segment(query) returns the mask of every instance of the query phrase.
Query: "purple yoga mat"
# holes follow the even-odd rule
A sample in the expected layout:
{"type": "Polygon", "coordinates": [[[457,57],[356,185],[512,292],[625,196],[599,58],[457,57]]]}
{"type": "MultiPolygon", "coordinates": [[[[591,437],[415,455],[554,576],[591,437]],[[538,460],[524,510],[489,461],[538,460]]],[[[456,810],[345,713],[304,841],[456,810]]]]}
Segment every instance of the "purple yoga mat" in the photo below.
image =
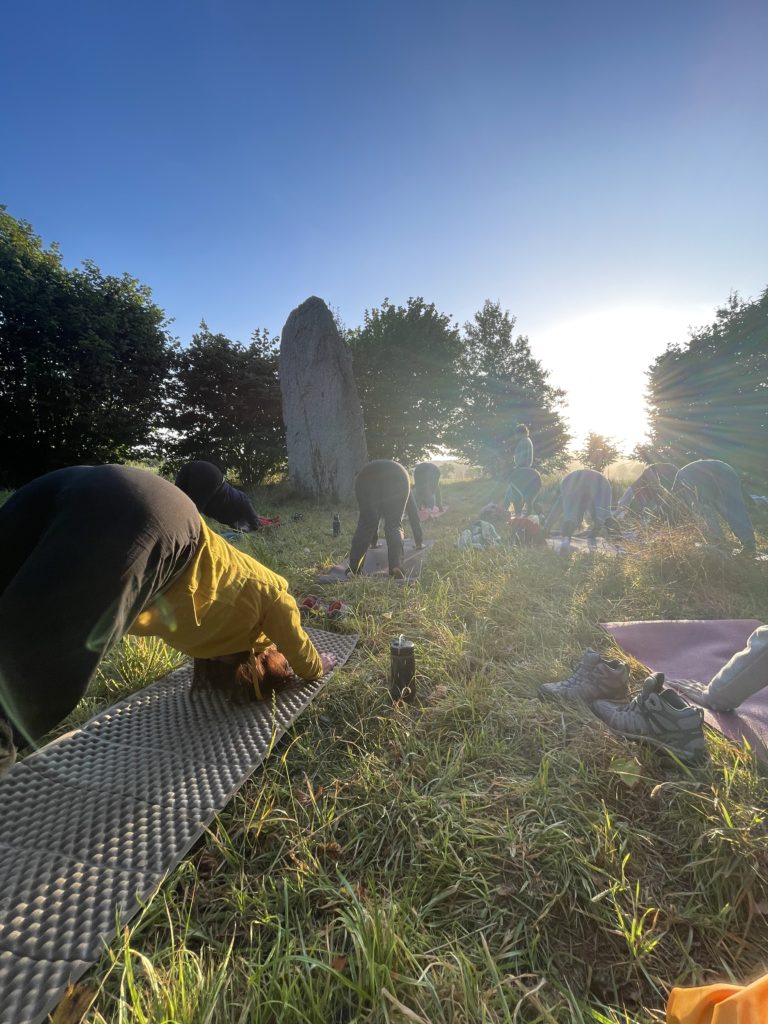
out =
{"type": "MultiPolygon", "coordinates": [[[[692,679],[705,684],[728,662],[733,655],[744,648],[751,633],[763,623],[759,620],[658,620],[660,621],[603,623],[602,627],[614,638],[624,651],[653,671],[664,672],[668,683],[674,688],[675,679],[692,679]]],[[[705,710],[705,719],[708,725],[738,743],[746,739],[761,759],[768,760],[768,679],[766,688],[742,704],[732,713],[705,710]]]]}

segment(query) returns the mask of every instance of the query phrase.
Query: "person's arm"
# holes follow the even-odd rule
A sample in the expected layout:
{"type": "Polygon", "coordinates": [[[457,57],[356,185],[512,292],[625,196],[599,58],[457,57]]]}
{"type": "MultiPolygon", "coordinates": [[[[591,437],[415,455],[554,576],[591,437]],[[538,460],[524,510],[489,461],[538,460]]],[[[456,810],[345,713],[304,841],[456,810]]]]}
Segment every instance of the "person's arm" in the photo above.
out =
{"type": "Polygon", "coordinates": [[[554,504],[551,508],[545,520],[543,528],[545,535],[548,535],[562,513],[562,496],[559,494],[554,504]]]}
{"type": "Polygon", "coordinates": [[[443,511],[443,507],[441,495],[439,480],[436,484],[435,491],[435,498],[438,507],[440,511],[443,511]]]}
{"type": "Polygon", "coordinates": [[[412,493],[410,493],[407,501],[405,510],[411,527],[415,543],[418,548],[423,547],[423,534],[415,500],[412,493]]]}
{"type": "Polygon", "coordinates": [[[634,496],[634,485],[629,485],[619,500],[617,507],[620,509],[629,508],[634,496]]]}
{"type": "Polygon", "coordinates": [[[324,674],[324,668],[319,654],[301,624],[300,614],[295,600],[287,591],[283,591],[271,605],[262,623],[262,630],[289,662],[297,676],[308,681],[316,680],[324,674]]]}

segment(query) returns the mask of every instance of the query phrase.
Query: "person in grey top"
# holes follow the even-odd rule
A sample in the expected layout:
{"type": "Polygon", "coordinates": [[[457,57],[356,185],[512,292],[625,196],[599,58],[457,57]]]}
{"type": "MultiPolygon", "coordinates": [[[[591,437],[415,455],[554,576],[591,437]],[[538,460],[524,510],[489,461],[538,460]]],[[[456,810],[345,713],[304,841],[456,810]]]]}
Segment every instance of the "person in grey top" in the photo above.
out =
{"type": "Polygon", "coordinates": [[[562,551],[567,551],[570,547],[571,538],[586,517],[590,522],[590,528],[587,536],[592,541],[600,534],[618,527],[616,520],[611,516],[612,494],[610,482],[602,473],[591,469],[581,469],[572,472],[562,479],[558,496],[546,519],[544,527],[545,533],[549,533],[557,522],[562,519],[561,533],[563,538],[562,551]]]}
{"type": "Polygon", "coordinates": [[[743,553],[754,554],[756,549],[754,529],[748,513],[740,480],[734,469],[724,461],[707,459],[692,462],[681,468],[676,475],[672,490],[686,505],[701,516],[713,538],[721,542],[725,540],[718,516],[724,520],[741,543],[743,553]]]}
{"type": "Polygon", "coordinates": [[[528,467],[532,467],[533,463],[534,450],[532,442],[529,435],[529,428],[524,424],[520,423],[515,428],[513,435],[517,441],[514,453],[514,468],[528,467]]]}

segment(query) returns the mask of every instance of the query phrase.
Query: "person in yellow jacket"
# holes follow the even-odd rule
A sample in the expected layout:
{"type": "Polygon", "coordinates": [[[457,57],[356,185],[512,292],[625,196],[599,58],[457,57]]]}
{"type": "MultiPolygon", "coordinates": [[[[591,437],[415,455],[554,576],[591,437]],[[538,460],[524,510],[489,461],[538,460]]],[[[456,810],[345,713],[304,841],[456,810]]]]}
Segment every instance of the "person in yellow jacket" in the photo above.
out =
{"type": "Polygon", "coordinates": [[[667,1024],[765,1024],[768,1020],[768,975],[764,975],[746,986],[721,983],[691,988],[673,988],[668,1000],[666,1015],[667,1024]]]}
{"type": "Polygon", "coordinates": [[[150,472],[121,466],[62,468],[19,488],[0,509],[0,714],[16,731],[16,740],[35,740],[66,716],[82,697],[101,659],[125,633],[159,636],[200,664],[234,663],[240,685],[260,698],[265,674],[288,675],[288,664],[296,675],[310,681],[321,677],[336,663],[332,655],[319,655],[301,625],[297,604],[288,592],[288,582],[208,529],[192,501],[174,485],[150,472]],[[277,657],[273,644],[285,658],[277,657]]]}

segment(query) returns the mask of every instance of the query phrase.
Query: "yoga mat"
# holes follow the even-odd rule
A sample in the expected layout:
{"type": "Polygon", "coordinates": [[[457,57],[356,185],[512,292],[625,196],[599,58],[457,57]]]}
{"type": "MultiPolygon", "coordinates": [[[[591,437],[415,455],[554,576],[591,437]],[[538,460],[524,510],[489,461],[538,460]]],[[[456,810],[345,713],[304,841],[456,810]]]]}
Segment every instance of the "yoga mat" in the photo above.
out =
{"type": "MultiPolygon", "coordinates": [[[[608,541],[602,537],[598,537],[592,546],[586,538],[572,537],[570,548],[573,554],[589,554],[600,553],[614,556],[622,554],[626,551],[621,545],[608,541]]],[[[546,543],[550,549],[559,554],[562,538],[556,536],[547,538],[546,543]]]]}
{"type": "MultiPolygon", "coordinates": [[[[435,541],[425,539],[423,548],[417,550],[414,541],[407,538],[404,543],[405,554],[402,564],[402,569],[406,579],[414,579],[420,576],[424,562],[435,541]]],[[[388,570],[388,554],[386,542],[381,540],[376,548],[368,550],[364,561],[362,575],[382,579],[389,579],[388,570]]],[[[347,575],[348,562],[334,566],[325,573],[317,577],[317,583],[331,583],[335,584],[348,582],[356,577],[347,575]]]]}
{"type": "MultiPolygon", "coordinates": [[[[762,622],[758,620],[661,620],[644,622],[618,622],[600,624],[626,652],[651,670],[664,672],[668,684],[674,688],[676,679],[692,679],[705,684],[739,651],[745,647],[748,637],[762,622]]],[[[707,724],[739,744],[745,739],[762,759],[768,760],[768,690],[764,690],[741,704],[734,712],[718,712],[704,709],[707,724]]]]}
{"type": "MultiPolygon", "coordinates": [[[[210,822],[262,762],[274,744],[324,686],[331,673],[311,684],[300,680],[284,686],[272,701],[237,706],[213,691],[189,694],[193,666],[189,664],[98,714],[84,726],[19,762],[0,782],[0,1024],[38,1024],[58,1004],[67,986],[90,966],[194,844],[210,822]]],[[[354,650],[358,637],[307,629],[319,652],[335,653],[341,666],[354,650]]]]}

